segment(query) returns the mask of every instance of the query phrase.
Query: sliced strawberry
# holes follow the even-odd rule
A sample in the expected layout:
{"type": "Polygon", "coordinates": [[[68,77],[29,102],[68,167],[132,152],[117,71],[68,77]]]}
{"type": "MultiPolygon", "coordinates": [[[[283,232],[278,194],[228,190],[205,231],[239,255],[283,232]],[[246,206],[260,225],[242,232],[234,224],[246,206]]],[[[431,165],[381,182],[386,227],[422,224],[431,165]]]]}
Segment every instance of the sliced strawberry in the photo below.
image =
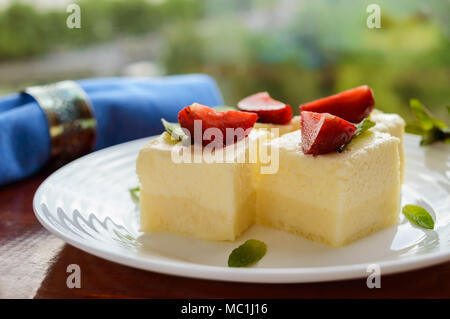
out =
{"type": "Polygon", "coordinates": [[[248,112],[253,112],[258,114],[258,122],[265,123],[280,124],[282,125],[287,124],[291,121],[292,117],[292,110],[290,106],[283,103],[279,101],[272,99],[267,92],[260,92],[245,98],[238,103],[238,108],[243,111],[248,112]]]}
{"type": "Polygon", "coordinates": [[[329,113],[340,117],[350,122],[357,123],[361,121],[370,114],[374,107],[375,103],[373,93],[370,87],[364,85],[333,95],[310,102],[300,105],[300,112],[307,111],[322,113],[329,113]]]}
{"type": "Polygon", "coordinates": [[[328,113],[318,113],[306,111],[302,111],[301,116],[301,146],[304,154],[309,154],[316,155],[328,153],[335,150],[352,139],[357,129],[355,125],[343,119],[328,113]]]}
{"type": "MultiPolygon", "coordinates": [[[[195,103],[182,109],[178,115],[178,121],[181,127],[186,128],[190,133],[192,142],[195,142],[194,121],[197,120],[201,120],[201,127],[202,145],[207,145],[213,141],[224,145],[228,145],[244,138],[248,135],[258,118],[256,114],[231,110],[225,111],[217,111],[207,106],[195,103]],[[205,138],[204,133],[209,128],[216,128],[220,129],[223,139],[218,141],[219,137],[215,135],[210,138],[205,138]],[[232,132],[227,132],[226,128],[237,129],[243,129],[232,132]]],[[[201,132],[197,132],[198,136],[201,132]]]]}

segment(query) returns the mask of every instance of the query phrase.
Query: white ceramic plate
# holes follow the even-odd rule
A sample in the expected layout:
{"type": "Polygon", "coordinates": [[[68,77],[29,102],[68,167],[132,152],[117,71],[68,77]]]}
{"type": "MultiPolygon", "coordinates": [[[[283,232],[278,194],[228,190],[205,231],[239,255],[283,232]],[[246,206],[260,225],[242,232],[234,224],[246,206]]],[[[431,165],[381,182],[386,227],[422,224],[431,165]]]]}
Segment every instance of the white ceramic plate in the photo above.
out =
{"type": "Polygon", "coordinates": [[[428,209],[435,217],[435,230],[426,230],[413,226],[402,216],[397,226],[386,229],[343,248],[335,249],[289,234],[260,226],[254,226],[235,242],[210,242],[166,234],[145,235],[138,230],[139,213],[138,208],[131,198],[128,190],[138,185],[135,169],[135,161],[138,151],[149,139],[142,139],[115,146],[90,154],[71,163],[52,174],[38,189],[34,198],[35,214],[44,227],[73,246],[97,256],[122,264],[151,271],[196,278],[249,282],[282,283],[325,281],[364,277],[368,275],[367,266],[371,264],[379,264],[382,274],[404,271],[439,263],[450,259],[450,147],[441,143],[425,148],[419,146],[419,139],[411,135],[405,135],[406,171],[405,182],[402,189],[402,206],[409,203],[418,204],[428,209]],[[228,253],[250,237],[265,241],[268,248],[266,256],[255,266],[250,268],[227,268],[228,253]]]}

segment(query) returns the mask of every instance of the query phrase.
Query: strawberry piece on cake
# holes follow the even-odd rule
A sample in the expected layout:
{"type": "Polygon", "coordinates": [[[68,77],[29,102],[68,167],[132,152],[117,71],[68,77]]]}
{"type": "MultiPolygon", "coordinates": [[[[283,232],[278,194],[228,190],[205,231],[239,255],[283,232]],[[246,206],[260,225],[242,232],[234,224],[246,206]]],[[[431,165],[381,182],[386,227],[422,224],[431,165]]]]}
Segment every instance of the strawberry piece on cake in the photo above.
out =
{"type": "Polygon", "coordinates": [[[241,111],[257,113],[258,117],[258,122],[263,123],[279,124],[284,125],[290,123],[292,116],[292,110],[290,106],[282,102],[275,100],[266,92],[260,92],[245,98],[238,102],[238,107],[241,111]]]}
{"type": "Polygon", "coordinates": [[[202,144],[205,146],[214,141],[226,145],[234,143],[246,137],[250,132],[258,118],[257,114],[247,112],[243,112],[231,110],[225,111],[215,111],[214,109],[207,106],[195,103],[182,109],[178,115],[178,121],[181,127],[186,129],[190,132],[191,140],[194,142],[195,135],[194,126],[196,120],[200,120],[202,125],[201,124],[202,144]],[[222,133],[222,141],[217,141],[218,136],[214,136],[214,138],[208,138],[204,136],[205,131],[210,128],[218,128],[222,133]],[[234,131],[232,135],[227,136],[227,128],[232,129],[234,131]],[[234,130],[242,129],[241,133],[234,130]]]}
{"type": "Polygon", "coordinates": [[[316,155],[325,154],[333,151],[350,141],[354,135],[358,127],[343,119],[328,113],[319,113],[304,111],[301,114],[301,146],[304,154],[309,154],[316,155]]]}
{"type": "Polygon", "coordinates": [[[368,116],[374,108],[375,104],[373,93],[370,87],[364,85],[346,91],[310,102],[300,105],[300,110],[303,115],[303,111],[308,111],[320,113],[329,113],[342,118],[353,123],[358,123],[368,116]]]}

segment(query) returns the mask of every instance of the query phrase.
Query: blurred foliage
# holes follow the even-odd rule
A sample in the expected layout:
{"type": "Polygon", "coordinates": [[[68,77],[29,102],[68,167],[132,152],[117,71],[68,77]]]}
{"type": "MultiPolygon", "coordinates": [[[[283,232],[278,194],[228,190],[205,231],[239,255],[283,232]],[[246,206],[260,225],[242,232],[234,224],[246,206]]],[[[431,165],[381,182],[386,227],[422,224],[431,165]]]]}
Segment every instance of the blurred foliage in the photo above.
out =
{"type": "Polygon", "coordinates": [[[55,9],[43,11],[28,4],[18,1],[13,1],[11,5],[4,10],[0,12],[0,60],[20,58],[44,52],[60,47],[76,47],[108,40],[125,35],[138,35],[157,30],[164,23],[175,21],[193,20],[201,17],[202,11],[202,1],[190,0],[172,0],[160,2],[141,0],[114,1],[108,0],[82,0],[75,2],[81,7],[81,29],[69,29],[66,25],[66,20],[69,14],[63,9],[55,9]]]}
{"type": "Polygon", "coordinates": [[[167,50],[163,56],[168,73],[193,72],[203,72],[213,75],[219,82],[227,104],[235,104],[241,98],[257,91],[267,90],[276,98],[291,104],[296,112],[300,103],[363,84],[368,84],[374,89],[378,108],[390,112],[397,112],[409,120],[412,116],[407,103],[412,96],[426,102],[438,116],[448,121],[445,105],[450,103],[450,56],[449,3],[445,1],[435,1],[429,5],[419,1],[381,1],[382,15],[382,29],[368,29],[365,24],[368,14],[365,7],[372,1],[304,1],[285,23],[278,23],[276,15],[266,11],[276,10],[279,3],[272,1],[244,1],[249,4],[247,13],[236,15],[236,1],[223,1],[213,1],[212,9],[206,12],[209,23],[207,28],[186,28],[174,25],[165,30],[168,39],[167,50]],[[266,15],[261,27],[253,27],[248,21],[257,10],[266,15]]]}
{"type": "Polygon", "coordinates": [[[94,1],[82,0],[77,2],[82,9],[82,29],[67,29],[65,22],[68,14],[60,9],[41,11],[20,2],[14,3],[0,13],[0,60],[24,58],[55,50],[68,50],[121,37],[145,35],[154,32],[162,36],[164,43],[156,62],[169,74],[193,72],[204,72],[217,78],[227,104],[234,104],[241,98],[257,91],[268,90],[274,98],[290,103],[296,112],[300,103],[363,84],[368,84],[374,89],[378,108],[391,112],[398,112],[409,120],[412,116],[407,104],[410,98],[419,98],[439,117],[448,122],[448,115],[444,107],[450,103],[450,3],[446,0],[423,1],[415,0],[377,1],[381,8],[381,29],[366,28],[367,6],[374,1],[328,0],[304,1],[246,0],[152,0],[98,0],[94,1]]]}

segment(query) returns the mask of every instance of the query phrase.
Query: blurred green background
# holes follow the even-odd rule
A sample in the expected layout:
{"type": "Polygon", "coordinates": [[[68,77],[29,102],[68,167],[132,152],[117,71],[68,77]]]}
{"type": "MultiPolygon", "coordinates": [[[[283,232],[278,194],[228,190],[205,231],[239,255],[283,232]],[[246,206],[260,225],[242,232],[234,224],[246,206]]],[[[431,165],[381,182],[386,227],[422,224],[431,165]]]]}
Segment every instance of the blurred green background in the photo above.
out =
{"type": "Polygon", "coordinates": [[[407,119],[412,118],[407,104],[411,97],[418,98],[439,117],[448,122],[445,106],[450,104],[450,0],[417,1],[413,0],[368,1],[340,0],[157,0],[27,1],[0,0],[0,94],[12,92],[28,85],[75,78],[106,76],[154,76],[192,72],[209,74],[217,80],[227,104],[234,105],[241,98],[258,91],[268,90],[276,98],[292,105],[295,112],[301,103],[363,84],[368,84],[374,89],[377,107],[386,111],[399,113],[407,119]],[[66,25],[67,5],[74,2],[81,7],[81,29],[69,29],[66,25]],[[366,25],[367,5],[377,3],[381,9],[381,29],[369,29],[366,25]]]}

